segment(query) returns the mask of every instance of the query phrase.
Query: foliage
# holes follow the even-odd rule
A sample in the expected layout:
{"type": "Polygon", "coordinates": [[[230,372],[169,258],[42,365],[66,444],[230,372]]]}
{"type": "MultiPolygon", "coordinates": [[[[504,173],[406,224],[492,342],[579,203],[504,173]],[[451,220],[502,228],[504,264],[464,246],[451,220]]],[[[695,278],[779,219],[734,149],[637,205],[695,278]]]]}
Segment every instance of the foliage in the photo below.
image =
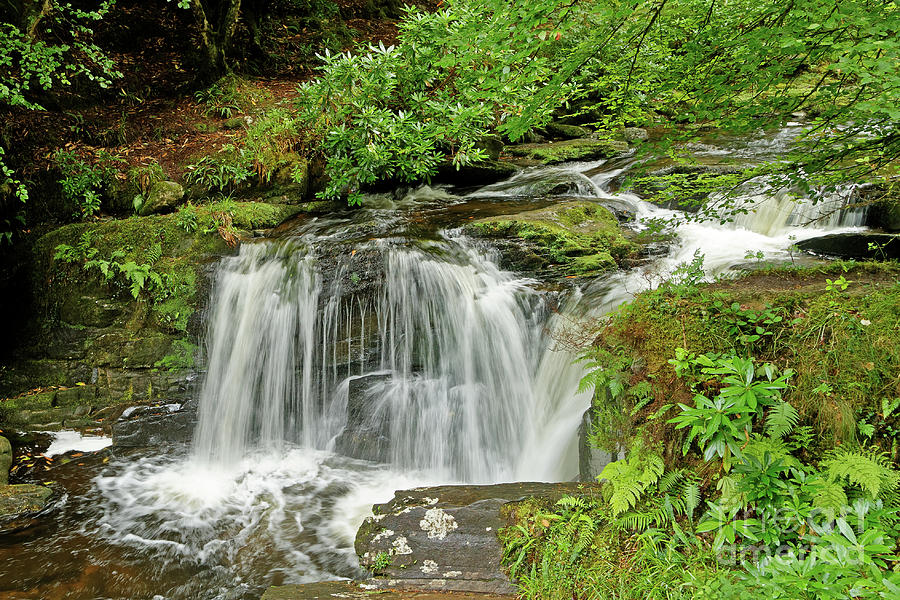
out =
{"type": "Polygon", "coordinates": [[[97,248],[91,246],[91,233],[85,230],[76,246],[61,244],[55,247],[54,259],[67,263],[80,263],[86,271],[97,270],[105,282],[111,282],[119,278],[124,281],[133,298],[137,299],[142,291],[146,290],[153,296],[166,296],[170,278],[153,269],[153,263],[157,262],[161,256],[161,246],[157,243],[147,252],[148,262],[138,264],[133,260],[119,261],[127,256],[123,249],[115,250],[108,258],[101,257],[97,248]]]}
{"type": "Polygon", "coordinates": [[[613,516],[619,515],[635,505],[647,489],[658,483],[664,469],[663,459],[657,454],[651,451],[646,451],[638,437],[630,450],[630,459],[609,462],[597,478],[601,480],[606,479],[609,483],[608,487],[610,491],[608,499],[613,516]]]}
{"type": "MultiPolygon", "coordinates": [[[[398,46],[370,46],[364,54],[322,54],[321,78],[300,87],[302,101],[300,117],[316,140],[321,140],[331,180],[323,196],[332,197],[355,192],[362,186],[383,179],[414,181],[430,178],[446,155],[457,167],[484,159],[486,154],[477,146],[482,137],[493,131],[503,131],[510,116],[520,113],[553,67],[541,50],[556,43],[544,31],[538,37],[534,29],[569,12],[565,8],[547,10],[548,5],[511,5],[507,3],[456,0],[432,13],[409,7],[399,26],[398,46]],[[523,50],[513,42],[521,36],[534,36],[537,43],[523,50]]],[[[546,119],[554,103],[548,103],[532,120],[546,119]]]]}
{"type": "Polygon", "coordinates": [[[104,173],[102,168],[88,163],[77,156],[74,152],[66,151],[58,151],[53,157],[62,175],[62,179],[58,181],[62,187],[63,195],[77,206],[81,217],[86,218],[93,216],[100,208],[102,188],[104,181],[104,173]]]}
{"type": "Polygon", "coordinates": [[[716,396],[711,398],[699,393],[694,396],[694,407],[679,403],[681,414],[668,421],[676,424],[676,429],[690,428],[682,448],[685,455],[695,438],[704,452],[704,458],[708,461],[717,456],[723,459],[723,465],[728,471],[731,456],[741,457],[740,446],[751,430],[753,418],[759,407],[776,405],[776,410],[770,413],[774,428],[788,432],[791,412],[783,407],[782,395],[793,372],[789,370],[778,376],[774,365],[767,363],[757,369],[752,359],[744,359],[734,356],[713,361],[703,354],[694,359],[704,375],[719,375],[723,385],[716,396]],[[764,374],[765,380],[755,379],[764,374]]]}
{"type": "Polygon", "coordinates": [[[251,163],[245,156],[244,151],[226,143],[220,151],[219,155],[206,155],[187,167],[188,171],[185,175],[185,180],[188,184],[197,185],[212,191],[218,191],[224,193],[231,193],[242,184],[250,179],[254,173],[251,163]]]}

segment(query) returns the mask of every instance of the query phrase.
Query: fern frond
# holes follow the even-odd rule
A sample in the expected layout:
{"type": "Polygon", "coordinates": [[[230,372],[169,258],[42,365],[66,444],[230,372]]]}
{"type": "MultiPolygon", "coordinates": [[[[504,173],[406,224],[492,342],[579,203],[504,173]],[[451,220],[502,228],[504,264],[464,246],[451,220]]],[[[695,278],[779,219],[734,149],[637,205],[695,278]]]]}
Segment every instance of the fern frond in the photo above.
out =
{"type": "Polygon", "coordinates": [[[162,256],[162,248],[160,243],[156,242],[147,252],[146,258],[146,262],[151,265],[155,264],[162,256]]]}
{"type": "Polygon", "coordinates": [[[849,502],[846,494],[841,484],[833,481],[824,481],[822,486],[819,491],[813,499],[813,507],[827,511],[833,516],[836,512],[847,506],[849,502]]]}
{"type": "Polygon", "coordinates": [[[774,438],[783,438],[792,432],[799,422],[800,416],[797,410],[789,403],[783,400],[778,402],[770,408],[766,416],[765,425],[766,434],[774,438]]]}
{"type": "Polygon", "coordinates": [[[872,499],[876,499],[884,493],[890,494],[895,491],[900,483],[900,474],[893,467],[888,456],[884,453],[880,453],[872,451],[850,451],[842,449],[838,449],[829,453],[820,466],[830,482],[847,482],[858,487],[872,499]]]}

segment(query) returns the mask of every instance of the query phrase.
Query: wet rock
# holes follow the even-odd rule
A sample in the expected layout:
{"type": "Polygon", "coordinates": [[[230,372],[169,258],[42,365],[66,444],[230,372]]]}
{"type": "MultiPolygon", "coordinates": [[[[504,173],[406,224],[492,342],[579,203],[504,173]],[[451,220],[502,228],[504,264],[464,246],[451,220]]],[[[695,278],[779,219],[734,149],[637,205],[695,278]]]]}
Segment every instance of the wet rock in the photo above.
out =
{"type": "Polygon", "coordinates": [[[170,181],[161,181],[154,184],[149,191],[146,199],[141,206],[139,213],[142,217],[156,213],[173,212],[181,202],[184,196],[184,189],[179,183],[170,181]]]}
{"type": "Polygon", "coordinates": [[[585,412],[583,420],[578,432],[579,438],[579,480],[585,482],[595,482],[605,466],[611,462],[624,458],[624,452],[620,452],[618,456],[614,456],[609,452],[596,447],[591,443],[589,438],[592,426],[591,409],[585,412]]]}
{"type": "Polygon", "coordinates": [[[355,600],[370,600],[374,598],[381,600],[512,600],[513,596],[505,595],[469,593],[415,592],[396,590],[380,590],[373,593],[372,583],[361,582],[335,581],[270,587],[263,595],[261,600],[332,600],[336,598],[355,600]]]}
{"type": "Polygon", "coordinates": [[[27,527],[39,513],[48,507],[53,495],[53,490],[45,486],[29,484],[18,484],[0,486],[0,534],[27,527]]]}
{"type": "Polygon", "coordinates": [[[126,408],[112,428],[113,446],[120,448],[148,448],[168,446],[174,443],[186,444],[191,441],[197,420],[195,411],[176,403],[158,405],[133,407],[126,408]]]}
{"type": "Polygon", "coordinates": [[[857,190],[858,202],[869,205],[866,224],[871,227],[884,229],[889,232],[900,232],[900,183],[895,182],[887,185],[860,186],[857,190]]]}
{"type": "Polygon", "coordinates": [[[9,471],[12,464],[12,450],[10,442],[7,438],[0,436],[0,485],[5,485],[8,483],[9,471]]]}
{"type": "Polygon", "coordinates": [[[545,144],[521,144],[507,147],[506,152],[513,156],[536,161],[545,164],[556,164],[568,161],[580,160],[585,161],[612,157],[628,151],[627,143],[607,140],[575,139],[558,142],[549,142],[545,144]]]}
{"type": "Polygon", "coordinates": [[[378,570],[378,576],[366,582],[382,588],[477,592],[500,594],[515,594],[515,589],[500,565],[502,550],[497,537],[497,530],[508,525],[507,518],[501,509],[510,503],[530,497],[539,497],[552,502],[567,494],[576,493],[583,484],[567,483],[510,483],[497,485],[443,486],[397,491],[392,501],[372,507],[375,515],[367,519],[358,531],[355,546],[363,567],[378,570]]]}
{"type": "Polygon", "coordinates": [[[390,374],[373,374],[349,379],[348,386],[347,423],[344,430],[335,441],[335,449],[338,453],[359,459],[386,462],[390,457],[389,423],[375,412],[375,392],[390,381],[390,374]]]}
{"type": "Polygon", "coordinates": [[[647,130],[643,128],[633,127],[626,127],[623,132],[624,139],[628,142],[642,141],[648,139],[649,135],[647,130]]]}
{"type": "Polygon", "coordinates": [[[462,166],[458,169],[451,163],[447,162],[439,165],[438,172],[433,179],[434,182],[447,183],[462,187],[470,187],[486,185],[509,178],[519,171],[519,167],[508,162],[493,160],[489,160],[474,164],[462,166]]]}
{"type": "Polygon", "coordinates": [[[475,146],[478,149],[484,150],[486,152],[488,160],[492,161],[496,161],[498,160],[504,145],[502,139],[498,136],[493,135],[491,136],[486,136],[479,141],[475,146]]]}
{"type": "Polygon", "coordinates": [[[576,125],[571,125],[558,122],[550,122],[545,128],[549,136],[555,139],[575,139],[588,137],[592,132],[590,129],[576,125]]]}
{"type": "Polygon", "coordinates": [[[883,234],[867,232],[857,232],[826,235],[801,241],[796,244],[801,250],[824,256],[851,259],[877,259],[881,260],[900,259],[900,235],[894,234],[883,234]]]}

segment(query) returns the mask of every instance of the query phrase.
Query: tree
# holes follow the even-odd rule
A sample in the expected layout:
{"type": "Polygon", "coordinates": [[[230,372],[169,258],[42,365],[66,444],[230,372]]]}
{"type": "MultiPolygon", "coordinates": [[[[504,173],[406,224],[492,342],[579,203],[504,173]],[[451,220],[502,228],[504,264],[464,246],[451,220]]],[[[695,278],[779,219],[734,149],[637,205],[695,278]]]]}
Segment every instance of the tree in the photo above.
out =
{"type": "Polygon", "coordinates": [[[185,9],[190,9],[198,28],[200,47],[199,74],[200,79],[208,82],[216,79],[228,71],[227,55],[231,49],[241,10],[241,0],[178,0],[178,7],[185,9]]]}
{"type": "MultiPolygon", "coordinates": [[[[93,10],[87,11],[60,4],[52,0],[21,0],[7,4],[3,11],[4,22],[0,24],[0,108],[23,108],[29,110],[42,110],[41,96],[52,90],[70,86],[76,79],[86,79],[105,89],[120,75],[114,68],[114,64],[91,39],[93,34],[92,24],[100,20],[109,12],[114,0],[104,0],[93,10]]],[[[0,198],[3,216],[18,213],[17,220],[22,221],[21,211],[16,211],[9,203],[25,203],[28,197],[27,189],[4,160],[5,150],[0,144],[0,198]]],[[[0,222],[0,238],[11,240],[13,225],[8,216],[0,222]]]]}

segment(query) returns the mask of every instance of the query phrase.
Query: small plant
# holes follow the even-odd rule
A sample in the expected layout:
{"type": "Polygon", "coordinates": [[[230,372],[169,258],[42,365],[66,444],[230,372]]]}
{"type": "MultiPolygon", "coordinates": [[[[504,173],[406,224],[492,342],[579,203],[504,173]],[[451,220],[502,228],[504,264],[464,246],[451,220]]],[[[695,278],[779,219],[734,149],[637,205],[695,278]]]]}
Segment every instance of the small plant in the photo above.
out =
{"type": "MultiPolygon", "coordinates": [[[[667,422],[676,424],[676,429],[690,428],[682,449],[685,455],[695,439],[703,451],[705,460],[710,461],[715,456],[722,458],[725,470],[730,470],[731,456],[740,457],[742,443],[749,439],[753,418],[760,407],[782,403],[781,394],[788,386],[787,382],[793,371],[787,370],[778,377],[775,366],[767,363],[757,368],[752,360],[733,356],[714,361],[701,354],[693,360],[701,366],[701,373],[708,375],[718,375],[723,385],[717,395],[712,398],[700,393],[694,396],[694,407],[679,403],[682,413],[667,422]],[[757,379],[759,375],[764,375],[765,379],[757,379]]],[[[782,418],[795,422],[794,413],[789,413],[773,419],[773,429],[783,429],[787,427],[782,418]]]]}
{"type": "Polygon", "coordinates": [[[100,211],[101,199],[100,191],[103,185],[103,170],[83,160],[73,152],[59,150],[54,156],[54,161],[60,170],[63,178],[59,180],[65,197],[75,203],[82,218],[88,218],[100,211]]]}
{"type": "Polygon", "coordinates": [[[194,185],[198,185],[213,191],[218,191],[223,193],[232,192],[243,183],[249,180],[255,172],[243,152],[230,145],[225,145],[222,149],[220,156],[205,155],[198,161],[188,166],[188,171],[185,176],[185,182],[194,185]]]}
{"type": "Polygon", "coordinates": [[[198,227],[198,212],[195,206],[189,202],[179,208],[176,215],[176,222],[185,232],[192,233],[196,231],[198,227]]]}
{"type": "Polygon", "coordinates": [[[214,83],[209,88],[195,92],[195,99],[206,105],[205,113],[207,116],[212,114],[222,118],[231,118],[235,113],[240,111],[239,78],[234,75],[227,75],[214,83]]]}
{"type": "Polygon", "coordinates": [[[378,574],[384,572],[387,568],[391,566],[393,559],[391,555],[387,552],[383,551],[378,553],[372,562],[371,567],[373,573],[378,574]]]}

